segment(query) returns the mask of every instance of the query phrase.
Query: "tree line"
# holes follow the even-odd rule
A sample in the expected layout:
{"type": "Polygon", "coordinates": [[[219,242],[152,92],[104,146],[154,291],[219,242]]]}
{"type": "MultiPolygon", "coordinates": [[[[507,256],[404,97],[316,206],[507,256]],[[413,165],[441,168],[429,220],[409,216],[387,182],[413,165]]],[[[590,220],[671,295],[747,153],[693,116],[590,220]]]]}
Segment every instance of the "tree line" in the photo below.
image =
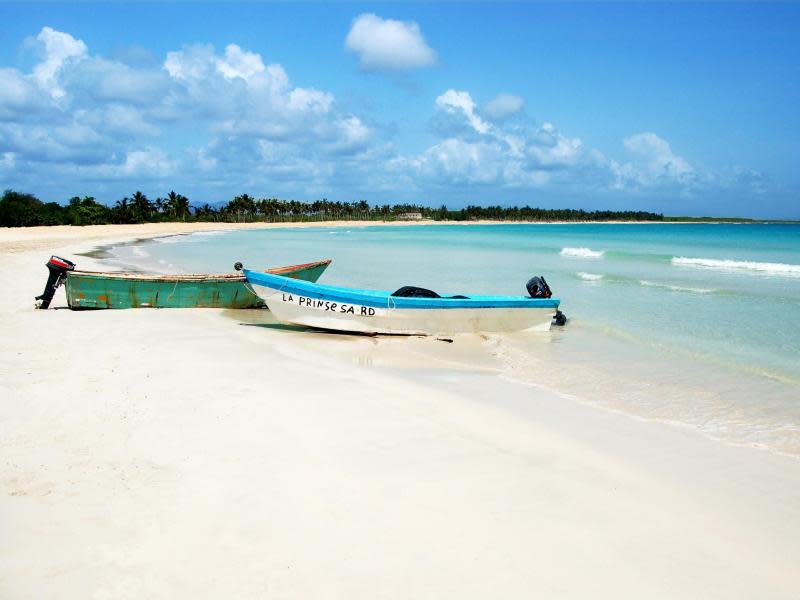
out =
{"type": "Polygon", "coordinates": [[[371,205],[364,200],[350,202],[330,201],[324,198],[310,202],[272,198],[257,199],[247,194],[238,195],[224,205],[214,206],[207,203],[201,206],[192,205],[187,197],[171,190],[166,196],[151,200],[139,190],[110,206],[99,202],[93,197],[73,197],[64,204],[53,202],[44,203],[32,194],[6,190],[0,200],[0,227],[50,225],[82,225],[188,221],[247,222],[281,222],[349,220],[388,221],[419,218],[446,221],[490,220],[547,222],[552,221],[664,221],[663,215],[644,211],[586,211],[578,209],[545,209],[527,206],[520,207],[482,206],[471,205],[461,209],[452,210],[443,205],[437,208],[413,204],[395,204],[371,205]]]}

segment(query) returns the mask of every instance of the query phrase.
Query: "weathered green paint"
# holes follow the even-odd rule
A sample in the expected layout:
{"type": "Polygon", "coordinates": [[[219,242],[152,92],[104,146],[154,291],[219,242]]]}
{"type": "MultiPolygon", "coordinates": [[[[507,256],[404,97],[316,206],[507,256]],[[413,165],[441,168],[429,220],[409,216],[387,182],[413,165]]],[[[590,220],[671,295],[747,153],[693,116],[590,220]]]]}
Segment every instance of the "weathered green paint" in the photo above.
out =
{"type": "MultiPolygon", "coordinates": [[[[240,309],[261,307],[263,303],[248,286],[243,275],[238,274],[208,275],[175,275],[167,276],[126,273],[71,271],[67,276],[65,285],[68,305],[73,309],[176,308],[223,308],[240,309]]],[[[316,282],[331,261],[327,260],[272,269],[268,272],[312,282],[316,282]]]]}

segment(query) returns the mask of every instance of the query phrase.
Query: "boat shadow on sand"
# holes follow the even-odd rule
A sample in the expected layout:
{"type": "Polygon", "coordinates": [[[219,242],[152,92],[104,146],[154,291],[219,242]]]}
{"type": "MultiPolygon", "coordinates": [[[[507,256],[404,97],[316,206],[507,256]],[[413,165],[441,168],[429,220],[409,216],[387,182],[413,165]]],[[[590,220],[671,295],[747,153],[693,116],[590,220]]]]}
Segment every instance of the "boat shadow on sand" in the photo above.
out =
{"type": "MultiPolygon", "coordinates": [[[[395,334],[376,334],[326,329],[300,325],[285,324],[277,321],[268,309],[252,310],[224,310],[222,315],[238,320],[241,326],[262,328],[275,331],[285,331],[351,337],[394,337],[398,338],[421,337],[430,337],[421,335],[395,334]]],[[[452,342],[450,338],[434,336],[436,340],[452,342]]]]}

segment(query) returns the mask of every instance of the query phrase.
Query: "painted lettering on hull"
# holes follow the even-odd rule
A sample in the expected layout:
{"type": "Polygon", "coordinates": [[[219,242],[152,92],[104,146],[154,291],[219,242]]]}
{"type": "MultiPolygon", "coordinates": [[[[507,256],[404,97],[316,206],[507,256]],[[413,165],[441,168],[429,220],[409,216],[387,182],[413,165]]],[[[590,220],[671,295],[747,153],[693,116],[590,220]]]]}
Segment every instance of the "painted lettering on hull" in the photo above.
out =
{"type": "Polygon", "coordinates": [[[328,312],[357,315],[367,317],[371,317],[376,315],[376,309],[372,307],[361,306],[344,303],[340,303],[300,296],[295,297],[291,294],[282,293],[282,300],[283,302],[296,304],[303,307],[312,308],[328,312]]]}

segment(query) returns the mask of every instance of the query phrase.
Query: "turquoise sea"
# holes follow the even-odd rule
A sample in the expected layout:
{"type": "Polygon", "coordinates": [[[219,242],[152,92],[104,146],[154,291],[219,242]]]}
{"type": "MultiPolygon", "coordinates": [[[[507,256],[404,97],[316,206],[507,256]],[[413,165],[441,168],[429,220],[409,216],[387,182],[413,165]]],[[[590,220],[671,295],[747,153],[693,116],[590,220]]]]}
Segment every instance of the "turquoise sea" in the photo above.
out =
{"type": "Polygon", "coordinates": [[[168,237],[113,249],[117,261],[143,269],[179,272],[230,272],[235,261],[257,268],[329,258],[335,260],[321,281],[338,285],[392,290],[405,285],[418,285],[446,293],[525,294],[525,283],[530,276],[544,274],[569,319],[567,326],[549,333],[490,336],[482,343],[488,359],[499,365],[503,376],[535,386],[551,388],[578,399],[644,418],[670,421],[732,443],[754,445],[800,456],[800,225],[762,224],[512,224],[508,225],[434,225],[255,230],[168,237]]]}

